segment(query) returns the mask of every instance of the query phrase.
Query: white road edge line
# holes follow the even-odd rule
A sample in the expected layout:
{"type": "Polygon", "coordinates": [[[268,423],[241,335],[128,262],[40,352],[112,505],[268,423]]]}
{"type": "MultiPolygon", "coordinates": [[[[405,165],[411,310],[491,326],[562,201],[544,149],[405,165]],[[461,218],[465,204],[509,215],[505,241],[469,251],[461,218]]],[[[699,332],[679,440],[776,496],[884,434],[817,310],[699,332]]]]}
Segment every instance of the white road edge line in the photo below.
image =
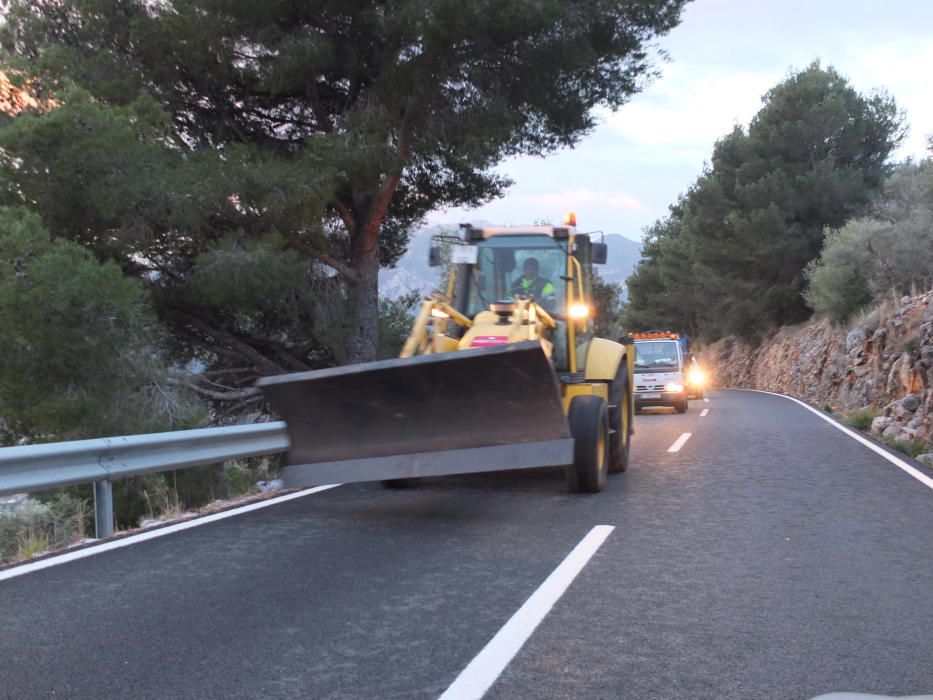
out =
{"type": "Polygon", "coordinates": [[[498,678],[562,595],[615,528],[608,525],[597,525],[588,533],[467,666],[441,696],[438,700],[476,700],[482,697],[498,678]]]}
{"type": "Polygon", "coordinates": [[[933,480],[903,460],[887,451],[858,433],[810,406],[797,398],[774,392],[750,389],[736,389],[734,390],[766,394],[780,397],[790,400],[802,406],[847,435],[879,455],[928,487],[933,489],[933,480]]]}
{"type": "Polygon", "coordinates": [[[708,407],[707,409],[703,409],[700,414],[700,417],[704,417],[708,415],[709,411],[708,407]]]}
{"type": "Polygon", "coordinates": [[[678,452],[687,441],[691,437],[692,433],[686,432],[681,435],[674,443],[671,447],[668,448],[667,452],[672,453],[678,452]]]}
{"type": "Polygon", "coordinates": [[[340,486],[340,484],[318,486],[297,492],[291,493],[209,515],[124,537],[68,552],[45,559],[11,568],[0,572],[0,581],[14,578],[25,574],[88,557],[104,552],[160,537],[268,507],[340,486]]]}

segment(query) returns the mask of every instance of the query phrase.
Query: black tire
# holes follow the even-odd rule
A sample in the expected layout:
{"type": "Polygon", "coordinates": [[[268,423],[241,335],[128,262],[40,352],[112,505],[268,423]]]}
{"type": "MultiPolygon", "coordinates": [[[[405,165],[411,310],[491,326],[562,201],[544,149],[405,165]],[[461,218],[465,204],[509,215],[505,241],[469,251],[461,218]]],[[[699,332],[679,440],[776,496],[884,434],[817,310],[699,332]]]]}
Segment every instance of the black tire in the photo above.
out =
{"type": "Polygon", "coordinates": [[[627,421],[623,420],[628,413],[631,401],[630,394],[631,390],[627,365],[623,362],[620,366],[615,379],[609,386],[609,427],[613,431],[610,435],[608,470],[609,474],[625,472],[628,466],[631,441],[631,414],[627,421]]]}
{"type": "Polygon", "coordinates": [[[675,411],[678,413],[685,413],[688,409],[688,399],[685,394],[682,400],[674,404],[675,411]]]}
{"type": "Polygon", "coordinates": [[[590,395],[576,397],[572,400],[569,411],[568,420],[574,440],[574,463],[566,468],[568,490],[572,492],[597,493],[603,489],[608,472],[609,433],[608,412],[606,403],[601,397],[590,395]]]}
{"type": "Polygon", "coordinates": [[[395,490],[416,488],[420,483],[420,478],[398,478],[400,479],[383,480],[381,483],[385,488],[395,490]]]}

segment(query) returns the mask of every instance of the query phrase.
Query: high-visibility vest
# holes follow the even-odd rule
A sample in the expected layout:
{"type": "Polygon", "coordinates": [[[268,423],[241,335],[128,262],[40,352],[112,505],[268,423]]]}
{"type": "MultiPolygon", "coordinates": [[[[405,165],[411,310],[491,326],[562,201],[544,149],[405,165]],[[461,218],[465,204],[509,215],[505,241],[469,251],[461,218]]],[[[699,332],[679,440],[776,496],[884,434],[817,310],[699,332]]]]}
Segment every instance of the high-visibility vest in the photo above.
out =
{"type": "Polygon", "coordinates": [[[539,276],[533,279],[529,279],[522,277],[518,280],[513,291],[519,291],[523,293],[533,295],[535,299],[542,299],[555,294],[555,289],[552,283],[543,277],[539,276]]]}

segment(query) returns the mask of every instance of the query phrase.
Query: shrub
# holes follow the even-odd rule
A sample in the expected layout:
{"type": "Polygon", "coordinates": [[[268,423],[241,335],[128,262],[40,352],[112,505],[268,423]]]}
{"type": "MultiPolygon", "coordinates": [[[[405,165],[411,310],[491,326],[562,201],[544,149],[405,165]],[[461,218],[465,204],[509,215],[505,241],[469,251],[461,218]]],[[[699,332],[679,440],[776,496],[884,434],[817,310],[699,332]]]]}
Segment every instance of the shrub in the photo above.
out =
{"type": "Polygon", "coordinates": [[[127,278],[115,262],[101,263],[83,246],[61,239],[52,239],[37,216],[16,208],[0,207],[0,358],[0,411],[8,441],[25,438],[35,441],[66,439],[186,427],[202,417],[196,406],[177,396],[162,387],[153,391],[160,378],[157,323],[147,291],[140,281],[127,278]]]}
{"type": "Polygon", "coordinates": [[[917,164],[904,164],[886,182],[883,200],[876,205],[873,217],[853,220],[838,229],[828,232],[819,258],[808,265],[806,272],[809,285],[803,296],[814,310],[826,314],[838,322],[845,322],[861,309],[893,289],[904,292],[917,287],[928,288],[933,278],[933,159],[917,164]]]}
{"type": "Polygon", "coordinates": [[[50,537],[48,532],[27,527],[26,529],[20,532],[17,538],[17,544],[15,557],[15,561],[22,561],[27,560],[50,549],[50,537]]]}
{"type": "Polygon", "coordinates": [[[89,501],[78,498],[68,491],[61,491],[45,497],[43,502],[32,498],[14,508],[0,510],[0,563],[26,559],[48,549],[65,547],[84,537],[91,510],[89,501]]]}
{"type": "Polygon", "coordinates": [[[396,299],[384,297],[380,299],[378,359],[390,359],[398,357],[404,344],[410,333],[414,315],[421,296],[416,289],[396,299]]]}
{"type": "Polygon", "coordinates": [[[886,438],[884,443],[888,446],[913,458],[915,458],[926,450],[925,442],[921,440],[909,440],[894,438],[886,438]]]}
{"type": "Polygon", "coordinates": [[[871,428],[872,421],[880,414],[876,411],[871,409],[863,409],[851,413],[846,416],[845,420],[850,426],[862,431],[867,431],[871,428]]]}

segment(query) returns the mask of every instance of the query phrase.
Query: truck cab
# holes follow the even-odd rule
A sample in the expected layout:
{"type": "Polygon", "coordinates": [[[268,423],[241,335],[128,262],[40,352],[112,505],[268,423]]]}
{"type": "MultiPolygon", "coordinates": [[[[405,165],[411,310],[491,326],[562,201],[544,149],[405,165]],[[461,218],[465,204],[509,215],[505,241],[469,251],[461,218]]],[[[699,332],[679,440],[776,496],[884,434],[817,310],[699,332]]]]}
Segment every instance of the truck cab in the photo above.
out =
{"type": "Polygon", "coordinates": [[[672,407],[679,413],[685,413],[688,407],[686,365],[686,338],[677,333],[666,331],[651,331],[631,334],[635,349],[634,366],[635,387],[634,400],[636,410],[650,406],[672,407]]]}

